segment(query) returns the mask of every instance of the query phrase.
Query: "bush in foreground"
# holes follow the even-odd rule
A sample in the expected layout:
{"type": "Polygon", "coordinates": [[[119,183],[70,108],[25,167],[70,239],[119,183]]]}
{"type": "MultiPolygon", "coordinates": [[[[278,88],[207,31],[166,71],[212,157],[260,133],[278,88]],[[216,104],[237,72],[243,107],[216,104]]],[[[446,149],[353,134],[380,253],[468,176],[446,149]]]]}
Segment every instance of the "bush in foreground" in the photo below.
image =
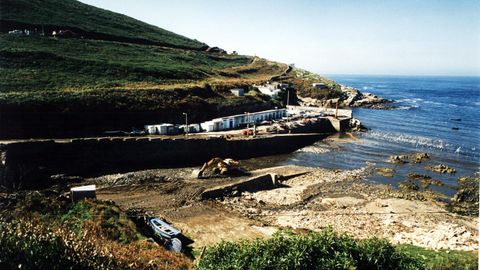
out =
{"type": "Polygon", "coordinates": [[[37,191],[24,195],[19,195],[15,206],[7,209],[0,209],[0,269],[127,269],[190,269],[191,261],[185,256],[169,251],[162,247],[144,240],[135,225],[121,209],[113,203],[94,200],[86,200],[71,204],[54,196],[46,196],[37,191]]]}
{"type": "Polygon", "coordinates": [[[222,242],[206,250],[196,269],[424,269],[423,263],[407,254],[398,250],[387,241],[375,238],[361,241],[357,241],[347,235],[338,234],[329,229],[321,232],[313,232],[308,234],[296,235],[286,232],[278,233],[270,239],[264,240],[260,239],[250,242],[246,241],[238,243],[222,242]]]}

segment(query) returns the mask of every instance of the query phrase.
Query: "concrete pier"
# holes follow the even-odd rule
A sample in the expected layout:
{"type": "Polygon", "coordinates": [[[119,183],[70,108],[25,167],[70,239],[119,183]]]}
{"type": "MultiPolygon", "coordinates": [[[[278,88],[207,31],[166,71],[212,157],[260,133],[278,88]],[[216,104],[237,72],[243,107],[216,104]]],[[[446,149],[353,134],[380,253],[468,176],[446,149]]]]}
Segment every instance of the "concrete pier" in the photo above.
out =
{"type": "Polygon", "coordinates": [[[280,134],[261,137],[239,139],[215,138],[176,138],[156,140],[143,139],[139,140],[130,140],[92,139],[64,141],[45,140],[47,141],[16,142],[0,146],[0,152],[2,152],[2,161],[0,165],[0,185],[9,188],[19,187],[24,188],[38,188],[47,187],[55,183],[50,179],[51,175],[61,174],[87,177],[111,173],[118,173],[144,169],[174,167],[194,166],[199,165],[215,157],[241,159],[287,153],[311,144],[327,136],[329,134],[310,133],[308,134],[280,134]]]}

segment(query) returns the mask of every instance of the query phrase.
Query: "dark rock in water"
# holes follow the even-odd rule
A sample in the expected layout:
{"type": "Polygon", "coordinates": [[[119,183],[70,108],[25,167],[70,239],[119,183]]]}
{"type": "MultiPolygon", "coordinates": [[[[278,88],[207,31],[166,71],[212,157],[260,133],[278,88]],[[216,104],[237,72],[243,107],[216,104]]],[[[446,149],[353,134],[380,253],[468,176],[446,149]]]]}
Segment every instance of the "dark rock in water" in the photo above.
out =
{"type": "Polygon", "coordinates": [[[392,110],[400,108],[398,106],[385,104],[381,103],[383,104],[374,104],[370,106],[368,106],[368,108],[382,110],[392,110]]]}
{"type": "Polygon", "coordinates": [[[349,123],[349,127],[351,131],[355,132],[358,131],[365,131],[369,130],[361,123],[361,121],[355,118],[351,118],[349,123]]]}
{"type": "Polygon", "coordinates": [[[427,175],[420,174],[414,173],[409,173],[408,176],[409,179],[416,180],[422,180],[431,179],[431,177],[427,175]]]}
{"type": "Polygon", "coordinates": [[[439,165],[429,166],[425,167],[425,169],[431,171],[440,173],[444,174],[445,173],[452,174],[456,173],[456,170],[453,168],[446,166],[448,165],[441,164],[437,164],[439,165]]]}
{"type": "Polygon", "coordinates": [[[393,177],[396,171],[394,169],[390,168],[376,168],[376,173],[385,177],[393,177]]]}
{"type": "Polygon", "coordinates": [[[400,163],[398,164],[408,163],[409,157],[408,155],[393,155],[395,156],[390,156],[389,161],[392,163],[400,163]]]}
{"type": "Polygon", "coordinates": [[[425,159],[429,159],[430,157],[431,156],[427,153],[414,153],[416,154],[412,154],[410,158],[413,163],[420,163],[425,159]]]}
{"type": "Polygon", "coordinates": [[[441,180],[433,179],[431,179],[431,177],[427,175],[420,174],[414,173],[409,173],[408,176],[409,179],[419,181],[421,184],[423,189],[427,189],[430,185],[441,186],[445,185],[444,184],[441,180]]]}
{"type": "Polygon", "coordinates": [[[402,155],[398,155],[390,156],[389,161],[392,163],[398,163],[402,164],[403,163],[407,163],[410,161],[414,163],[421,163],[423,160],[431,158],[429,157],[431,156],[427,153],[413,153],[415,154],[402,155]]]}
{"type": "Polygon", "coordinates": [[[402,189],[404,191],[418,191],[420,189],[418,185],[410,179],[404,181],[399,184],[400,189],[402,189]]]}
{"type": "Polygon", "coordinates": [[[436,179],[428,179],[427,182],[428,183],[431,185],[440,186],[444,186],[444,185],[443,181],[436,179]]]}

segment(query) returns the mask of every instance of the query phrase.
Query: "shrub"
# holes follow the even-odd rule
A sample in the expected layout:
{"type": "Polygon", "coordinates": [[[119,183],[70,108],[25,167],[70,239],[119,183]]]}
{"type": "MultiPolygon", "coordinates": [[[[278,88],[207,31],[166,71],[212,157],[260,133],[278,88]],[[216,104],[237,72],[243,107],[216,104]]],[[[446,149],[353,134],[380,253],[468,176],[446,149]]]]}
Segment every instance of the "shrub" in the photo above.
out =
{"type": "Polygon", "coordinates": [[[417,269],[421,268],[421,264],[410,257],[401,252],[396,250],[394,246],[384,239],[372,238],[361,241],[358,246],[359,247],[358,262],[358,269],[367,269],[372,270],[379,269],[417,269]]]}
{"type": "Polygon", "coordinates": [[[223,242],[207,249],[204,255],[196,269],[422,269],[422,264],[417,260],[413,259],[404,253],[398,251],[385,240],[373,239],[358,242],[349,236],[335,233],[330,228],[321,232],[314,232],[298,236],[288,232],[281,232],[266,240],[258,239],[251,242],[245,241],[239,243],[223,242]]]}
{"type": "Polygon", "coordinates": [[[5,269],[32,269],[189,269],[190,261],[185,257],[166,250],[154,244],[140,241],[126,245],[103,237],[101,227],[92,222],[86,222],[81,232],[81,237],[67,227],[48,226],[39,218],[31,218],[11,221],[0,220],[0,268],[5,269]]]}
{"type": "Polygon", "coordinates": [[[1,214],[0,219],[0,269],[30,269],[188,269],[191,264],[190,260],[184,256],[164,249],[156,244],[145,241],[139,240],[139,231],[131,219],[117,206],[112,202],[104,202],[96,200],[84,200],[72,204],[55,196],[50,196],[44,193],[36,191],[35,192],[19,193],[16,198],[17,202],[10,208],[4,209],[0,207],[1,214]]]}

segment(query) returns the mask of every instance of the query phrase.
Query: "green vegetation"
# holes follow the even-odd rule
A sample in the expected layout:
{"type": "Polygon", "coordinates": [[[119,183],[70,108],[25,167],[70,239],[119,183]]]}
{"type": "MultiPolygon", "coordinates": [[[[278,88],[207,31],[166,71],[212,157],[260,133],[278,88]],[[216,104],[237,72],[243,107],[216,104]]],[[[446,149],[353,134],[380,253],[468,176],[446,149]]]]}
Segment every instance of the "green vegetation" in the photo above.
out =
{"type": "MultiPolygon", "coordinates": [[[[94,200],[85,200],[73,204],[54,193],[49,195],[39,192],[30,192],[16,195],[8,208],[0,208],[0,269],[16,269],[21,264],[23,269],[131,269],[133,264],[135,269],[189,269],[192,265],[191,260],[182,255],[167,251],[161,247],[146,241],[130,218],[114,203],[94,200]]],[[[460,269],[464,270],[478,269],[478,253],[472,252],[450,251],[446,250],[436,251],[410,245],[392,245],[387,240],[375,238],[363,240],[355,240],[350,235],[336,233],[331,229],[326,229],[320,232],[312,232],[305,234],[294,234],[290,231],[281,231],[269,239],[258,239],[253,241],[233,242],[223,242],[207,248],[195,269],[364,269],[422,269],[435,270],[460,269]]]]}
{"type": "Polygon", "coordinates": [[[61,39],[42,37],[19,37],[7,35],[0,35],[0,64],[2,68],[0,74],[0,88],[2,93],[9,92],[67,90],[73,89],[112,88],[133,83],[169,84],[191,82],[217,75],[220,70],[233,66],[246,65],[252,60],[248,57],[211,54],[203,52],[163,48],[161,47],[93,40],[61,39]]]}
{"type": "Polygon", "coordinates": [[[451,270],[455,269],[462,270],[474,270],[478,269],[478,253],[476,252],[453,251],[447,250],[439,250],[441,251],[430,250],[415,246],[411,245],[399,245],[396,249],[403,252],[424,263],[425,269],[438,270],[451,270]]]}
{"type": "Polygon", "coordinates": [[[292,72],[286,76],[282,77],[281,79],[289,83],[297,90],[297,94],[302,97],[308,97],[317,99],[321,100],[339,98],[341,97],[344,98],[344,94],[341,90],[341,86],[337,83],[333,81],[314,73],[298,68],[294,68],[292,72]],[[325,89],[317,89],[312,86],[313,83],[324,83],[326,87],[325,89]]]}
{"type": "MultiPolygon", "coordinates": [[[[299,91],[312,82],[296,77],[295,72],[283,73],[290,70],[287,65],[255,57],[206,52],[205,44],[116,13],[93,7],[74,0],[1,0],[0,5],[0,110],[2,117],[0,124],[0,138],[70,137],[99,136],[106,130],[129,130],[133,127],[141,128],[146,124],[163,122],[178,123],[182,112],[188,112],[192,122],[198,122],[217,117],[242,112],[268,109],[281,105],[282,99],[273,100],[263,95],[258,95],[253,92],[242,98],[235,97],[228,90],[235,87],[247,88],[254,84],[260,84],[275,77],[291,84],[299,91]],[[45,30],[47,35],[17,36],[5,33],[14,29],[45,30]],[[72,30],[79,35],[71,38],[49,36],[53,30],[72,30]]],[[[290,102],[296,101],[295,91],[290,91],[290,102]]],[[[324,97],[334,96],[338,93],[328,90],[324,97]]],[[[328,81],[329,85],[335,88],[335,83],[328,81]]],[[[308,73],[308,78],[315,77],[313,73],[308,73]]]]}
{"type": "Polygon", "coordinates": [[[223,242],[207,249],[204,255],[196,269],[423,269],[422,262],[397,249],[385,240],[375,238],[362,241],[357,241],[347,235],[338,234],[329,229],[318,233],[314,232],[308,234],[296,235],[286,232],[277,233],[270,239],[264,240],[260,239],[250,242],[245,241],[239,243],[223,242]]]}
{"type": "MultiPolygon", "coordinates": [[[[84,35],[93,34],[102,34],[114,37],[114,39],[126,38],[132,42],[144,42],[172,47],[192,49],[200,49],[205,48],[205,44],[185,37],[160,28],[134,19],[124,15],[87,5],[75,0],[2,0],[0,3],[0,18],[3,25],[9,23],[14,26],[16,23],[20,25],[25,24],[35,26],[39,28],[43,26],[49,29],[72,29],[75,31],[82,31],[84,35]]],[[[161,16],[161,10],[158,15],[161,16]]]]}
{"type": "Polygon", "coordinates": [[[404,245],[394,246],[384,239],[373,238],[364,240],[355,240],[348,235],[338,234],[329,229],[318,232],[313,232],[306,234],[295,235],[285,231],[275,234],[271,239],[239,242],[222,242],[206,250],[196,269],[341,269],[419,269],[436,270],[459,269],[465,270],[478,269],[478,256],[477,252],[448,251],[444,250],[438,251],[430,250],[411,245],[404,245]]]}
{"type": "Polygon", "coordinates": [[[47,196],[39,192],[34,192],[16,197],[17,201],[14,207],[7,209],[0,209],[0,247],[0,269],[133,269],[188,269],[191,263],[189,259],[182,255],[168,251],[157,245],[143,240],[133,221],[113,203],[93,200],[85,200],[72,204],[55,196],[47,196]]]}

